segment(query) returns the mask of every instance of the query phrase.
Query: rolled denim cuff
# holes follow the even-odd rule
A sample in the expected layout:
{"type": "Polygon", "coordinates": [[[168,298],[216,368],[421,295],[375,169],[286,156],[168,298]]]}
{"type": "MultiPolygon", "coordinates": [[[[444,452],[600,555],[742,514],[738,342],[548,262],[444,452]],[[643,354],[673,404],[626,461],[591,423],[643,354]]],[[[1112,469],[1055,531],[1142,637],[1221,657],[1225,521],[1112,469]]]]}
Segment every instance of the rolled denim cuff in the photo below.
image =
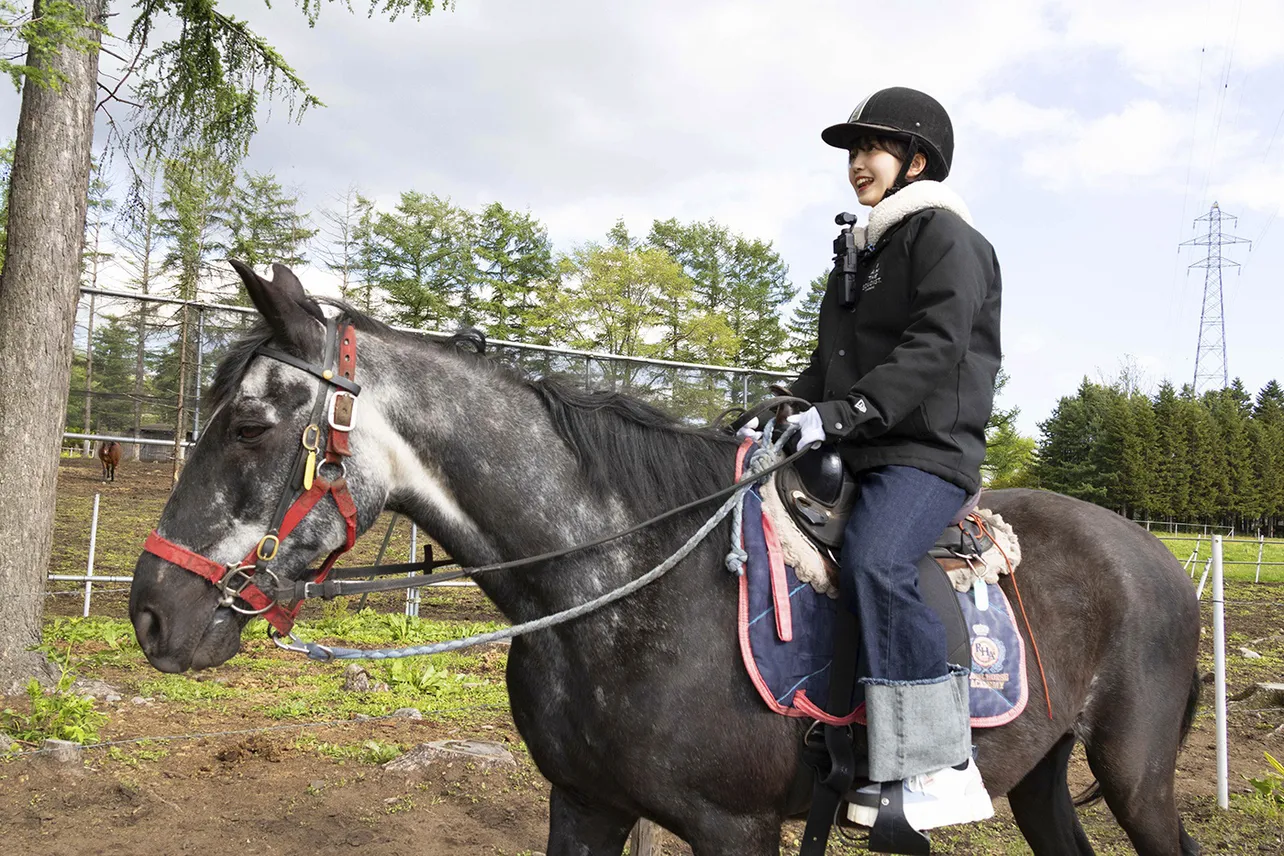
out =
{"type": "Polygon", "coordinates": [[[970,757],[971,750],[968,670],[952,665],[950,674],[937,679],[917,681],[894,681],[868,678],[861,681],[864,686],[869,750],[869,779],[877,782],[896,781],[962,763],[970,757]]]}

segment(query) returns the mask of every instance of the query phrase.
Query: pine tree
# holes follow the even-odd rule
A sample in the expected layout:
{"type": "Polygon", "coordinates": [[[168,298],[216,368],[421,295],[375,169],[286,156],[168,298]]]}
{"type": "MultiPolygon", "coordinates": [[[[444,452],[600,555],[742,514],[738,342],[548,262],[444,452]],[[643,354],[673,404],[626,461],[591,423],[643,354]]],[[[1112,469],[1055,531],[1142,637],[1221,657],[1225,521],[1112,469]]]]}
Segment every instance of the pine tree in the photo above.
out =
{"type": "Polygon", "coordinates": [[[1229,515],[1236,529],[1242,529],[1245,519],[1256,519],[1261,512],[1256,492],[1247,423],[1251,408],[1251,400],[1240,381],[1236,379],[1232,386],[1210,395],[1211,413],[1216,425],[1225,471],[1225,493],[1218,509],[1221,514],[1229,515]]]}
{"type": "Polygon", "coordinates": [[[474,219],[471,213],[438,196],[409,191],[402,194],[394,211],[374,211],[361,233],[360,259],[368,283],[388,294],[392,318],[400,323],[419,328],[440,328],[458,323],[472,325],[478,323],[481,309],[478,298],[479,276],[475,263],[473,245],[474,219]]]}
{"type": "Polygon", "coordinates": [[[1270,380],[1259,392],[1254,404],[1252,413],[1253,419],[1262,420],[1267,424],[1274,424],[1284,420],[1284,390],[1276,380],[1270,380]]]}
{"type": "MultiPolygon", "coordinates": [[[[257,269],[264,269],[274,262],[297,267],[306,262],[305,247],[318,232],[308,224],[307,217],[298,210],[298,197],[288,195],[272,174],[246,172],[233,188],[226,215],[228,238],[227,252],[229,257],[237,259],[257,269]]],[[[248,298],[241,289],[236,288],[237,302],[242,304],[248,298]]]]}
{"type": "Polygon", "coordinates": [[[782,324],[783,307],[793,295],[786,265],[770,243],[734,234],[726,227],[713,221],[685,224],[670,220],[654,222],[646,243],[667,253],[694,283],[693,310],[724,319],[732,337],[721,351],[709,350],[695,355],[699,362],[757,368],[777,367],[788,360],[788,354],[784,353],[787,334],[782,324]]]}
{"type": "Polygon", "coordinates": [[[1253,408],[1250,441],[1253,447],[1254,470],[1265,524],[1269,533],[1273,538],[1279,525],[1284,522],[1284,390],[1277,381],[1271,380],[1259,391],[1253,408]]]}
{"type": "Polygon", "coordinates": [[[820,309],[827,286],[828,273],[821,273],[809,283],[804,299],[794,310],[787,325],[788,345],[787,367],[797,373],[806,368],[817,345],[820,309]]]}
{"type": "Polygon", "coordinates": [[[1161,386],[1154,403],[1158,451],[1152,505],[1154,512],[1171,518],[1184,519],[1190,516],[1190,493],[1191,471],[1184,413],[1174,387],[1166,380],[1161,386]]]}
{"type": "Polygon", "coordinates": [[[536,310],[539,288],[556,276],[556,265],[546,227],[531,214],[511,211],[496,201],[485,207],[476,218],[476,232],[473,241],[480,286],[487,292],[481,309],[482,322],[488,335],[501,339],[525,340],[527,326],[536,310]]]}
{"type": "Polygon", "coordinates": [[[1085,377],[1075,397],[1062,397],[1050,418],[1038,424],[1041,432],[1034,472],[1039,486],[1085,500],[1100,503],[1106,500],[1107,492],[1093,462],[1093,440],[1096,433],[1094,421],[1093,386],[1085,377]]]}
{"type": "Polygon", "coordinates": [[[1192,387],[1188,384],[1183,386],[1181,401],[1187,437],[1186,443],[1191,467],[1189,506],[1189,516],[1197,521],[1214,522],[1220,517],[1219,512],[1226,506],[1229,484],[1223,451],[1218,436],[1217,426],[1207,402],[1196,397],[1192,387]]]}

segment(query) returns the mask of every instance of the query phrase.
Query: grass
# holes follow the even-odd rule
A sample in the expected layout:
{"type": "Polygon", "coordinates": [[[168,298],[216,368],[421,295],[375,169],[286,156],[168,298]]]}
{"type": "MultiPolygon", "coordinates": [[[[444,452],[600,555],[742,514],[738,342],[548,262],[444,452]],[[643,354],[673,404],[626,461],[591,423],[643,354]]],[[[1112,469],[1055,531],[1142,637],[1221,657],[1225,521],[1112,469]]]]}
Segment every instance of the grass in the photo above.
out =
{"type": "Polygon", "coordinates": [[[226,699],[243,695],[242,691],[234,689],[217,682],[196,680],[180,675],[164,675],[157,679],[146,681],[139,685],[140,695],[176,702],[194,702],[217,699],[226,699]]]}
{"type": "MultiPolygon", "coordinates": [[[[1226,580],[1253,581],[1257,573],[1256,564],[1259,547],[1257,539],[1237,539],[1228,541],[1223,539],[1223,552],[1224,572],[1226,580]],[[1240,562],[1252,564],[1231,564],[1240,562]]],[[[1197,578],[1211,555],[1212,547],[1212,538],[1203,538],[1196,542],[1192,536],[1181,535],[1177,536],[1155,533],[1176,557],[1184,563],[1197,551],[1194,566],[1197,578]]],[[[1266,539],[1262,546],[1262,562],[1284,562],[1284,539],[1266,539]]],[[[1284,565],[1262,565],[1261,572],[1261,582],[1284,582],[1284,565]]]]}
{"type": "Polygon", "coordinates": [[[307,741],[300,741],[299,748],[310,750],[341,763],[349,761],[373,765],[383,764],[399,756],[405,750],[401,744],[387,743],[372,739],[356,743],[336,744],[312,740],[309,746],[307,741]]]}

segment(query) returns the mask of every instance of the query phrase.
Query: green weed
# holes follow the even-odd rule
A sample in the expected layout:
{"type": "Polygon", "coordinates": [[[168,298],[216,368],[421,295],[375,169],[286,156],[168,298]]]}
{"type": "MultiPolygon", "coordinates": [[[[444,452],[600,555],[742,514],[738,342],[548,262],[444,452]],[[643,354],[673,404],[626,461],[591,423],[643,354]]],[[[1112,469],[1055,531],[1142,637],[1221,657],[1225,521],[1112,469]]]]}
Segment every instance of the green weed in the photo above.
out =
{"type": "Polygon", "coordinates": [[[83,744],[98,742],[98,730],[108,719],[107,715],[96,709],[94,700],[71,693],[71,687],[76,675],[69,671],[64,671],[58,683],[48,694],[34,677],[26,686],[31,712],[25,715],[9,707],[0,712],[0,730],[19,741],[37,743],[47,739],[67,740],[83,744]]]}
{"type": "Polygon", "coordinates": [[[1284,811],[1284,765],[1269,753],[1264,753],[1266,759],[1273,771],[1268,773],[1262,778],[1248,778],[1248,782],[1253,789],[1252,797],[1284,811]]]}
{"type": "Polygon", "coordinates": [[[385,743],[372,739],[359,744],[333,744],[321,742],[312,747],[322,755],[341,761],[353,760],[362,763],[377,765],[388,762],[401,754],[402,748],[399,744],[385,743]]]}
{"type": "Polygon", "coordinates": [[[449,673],[446,669],[429,664],[421,669],[410,664],[403,660],[394,660],[386,667],[385,678],[389,686],[397,690],[408,690],[435,697],[450,689],[452,683],[462,683],[465,679],[463,675],[449,673]]]}
{"type": "Polygon", "coordinates": [[[144,762],[156,761],[169,755],[168,750],[162,747],[148,748],[146,742],[135,745],[131,750],[118,746],[109,747],[108,758],[113,761],[118,762],[130,767],[137,768],[144,762]]]}
{"type": "Polygon", "coordinates": [[[140,693],[145,696],[154,696],[170,701],[191,702],[195,701],[230,698],[240,695],[239,691],[213,681],[198,681],[179,675],[164,675],[154,680],[143,682],[140,686],[140,693]]]}

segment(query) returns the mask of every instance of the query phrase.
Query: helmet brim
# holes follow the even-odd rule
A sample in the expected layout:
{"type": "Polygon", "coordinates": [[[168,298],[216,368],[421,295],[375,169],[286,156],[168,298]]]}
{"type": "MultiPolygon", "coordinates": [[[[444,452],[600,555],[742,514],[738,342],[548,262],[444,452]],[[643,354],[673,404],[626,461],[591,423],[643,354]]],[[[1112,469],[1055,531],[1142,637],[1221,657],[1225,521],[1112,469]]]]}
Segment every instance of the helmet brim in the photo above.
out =
{"type": "Polygon", "coordinates": [[[903,131],[889,126],[871,123],[853,122],[848,122],[830,126],[823,131],[821,135],[823,141],[830,146],[850,151],[861,137],[886,137],[908,141],[913,137],[903,131]]]}
{"type": "Polygon", "coordinates": [[[873,123],[849,122],[830,126],[821,132],[822,140],[830,146],[845,150],[849,152],[862,137],[881,137],[902,140],[909,142],[917,140],[921,152],[928,157],[928,168],[923,176],[943,181],[949,174],[949,168],[941,169],[945,161],[939,149],[926,139],[889,126],[873,123]]]}

